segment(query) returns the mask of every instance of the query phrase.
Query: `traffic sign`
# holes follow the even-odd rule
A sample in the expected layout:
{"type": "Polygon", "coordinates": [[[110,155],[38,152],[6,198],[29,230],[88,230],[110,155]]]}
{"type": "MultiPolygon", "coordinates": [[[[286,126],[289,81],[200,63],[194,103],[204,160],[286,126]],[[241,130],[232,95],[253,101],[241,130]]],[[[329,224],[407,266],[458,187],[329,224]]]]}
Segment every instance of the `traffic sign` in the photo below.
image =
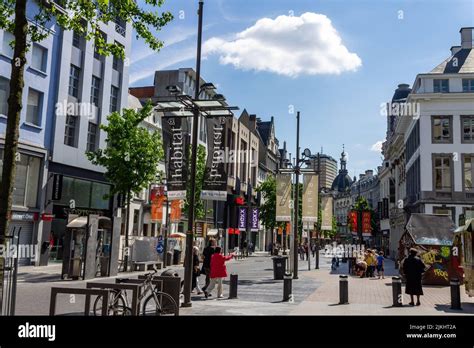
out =
{"type": "Polygon", "coordinates": [[[157,253],[162,254],[164,250],[164,247],[162,242],[160,241],[157,245],[156,249],[157,253]]]}

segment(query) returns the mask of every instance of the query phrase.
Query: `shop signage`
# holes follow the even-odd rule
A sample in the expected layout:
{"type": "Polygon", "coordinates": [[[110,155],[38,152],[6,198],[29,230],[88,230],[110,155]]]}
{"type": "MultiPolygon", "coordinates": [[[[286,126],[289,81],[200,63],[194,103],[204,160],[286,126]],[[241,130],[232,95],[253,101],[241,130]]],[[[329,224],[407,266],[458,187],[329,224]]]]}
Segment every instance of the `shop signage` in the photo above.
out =
{"type": "Polygon", "coordinates": [[[201,222],[196,222],[195,232],[197,237],[203,237],[203,223],[201,222]]]}
{"type": "Polygon", "coordinates": [[[318,176],[314,174],[304,175],[303,192],[303,202],[302,221],[305,222],[316,223],[318,218],[318,176]]]}
{"type": "Polygon", "coordinates": [[[62,196],[63,179],[63,175],[59,174],[54,174],[53,177],[53,185],[52,200],[55,201],[61,200],[62,196]]]}
{"type": "MultiPolygon", "coordinates": [[[[168,126],[171,134],[171,142],[169,148],[169,155],[167,172],[168,200],[178,200],[186,198],[187,166],[186,156],[187,152],[187,134],[184,132],[182,122],[182,117],[166,116],[162,118],[168,126]]],[[[168,148],[164,150],[167,152],[168,148]]]]}
{"type": "Polygon", "coordinates": [[[117,196],[117,207],[120,208],[125,208],[126,205],[125,200],[125,195],[120,193],[117,196]]]}
{"type": "Polygon", "coordinates": [[[290,201],[291,197],[291,175],[287,174],[277,174],[276,177],[276,221],[290,221],[291,219],[290,201]]]}
{"type": "Polygon", "coordinates": [[[37,221],[39,217],[39,214],[37,213],[16,212],[15,212],[12,212],[11,215],[11,220],[14,221],[37,221]]]}
{"type": "Polygon", "coordinates": [[[258,231],[259,225],[259,209],[255,207],[251,209],[251,229],[254,230],[258,231]]]}
{"type": "Polygon", "coordinates": [[[208,152],[207,165],[205,169],[204,176],[203,187],[201,193],[201,199],[220,201],[227,201],[227,181],[225,153],[225,128],[226,118],[224,117],[219,117],[211,120],[207,120],[208,128],[208,152]]]}
{"type": "Polygon", "coordinates": [[[243,229],[245,230],[247,226],[247,209],[242,207],[240,207],[238,211],[238,227],[239,229],[243,229]]]}

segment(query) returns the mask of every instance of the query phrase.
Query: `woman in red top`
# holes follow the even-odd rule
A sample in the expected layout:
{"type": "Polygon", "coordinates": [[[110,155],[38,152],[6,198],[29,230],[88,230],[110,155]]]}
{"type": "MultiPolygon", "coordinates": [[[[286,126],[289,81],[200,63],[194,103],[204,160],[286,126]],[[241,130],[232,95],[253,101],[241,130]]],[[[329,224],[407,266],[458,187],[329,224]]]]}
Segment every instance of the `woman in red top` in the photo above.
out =
{"type": "Polygon", "coordinates": [[[227,277],[227,271],[226,267],[225,262],[233,258],[234,254],[227,256],[222,255],[221,251],[222,251],[220,247],[216,247],[214,253],[211,257],[210,272],[210,284],[204,292],[206,299],[214,288],[217,282],[218,299],[224,297],[222,293],[223,291],[222,285],[223,283],[223,279],[227,277]]]}

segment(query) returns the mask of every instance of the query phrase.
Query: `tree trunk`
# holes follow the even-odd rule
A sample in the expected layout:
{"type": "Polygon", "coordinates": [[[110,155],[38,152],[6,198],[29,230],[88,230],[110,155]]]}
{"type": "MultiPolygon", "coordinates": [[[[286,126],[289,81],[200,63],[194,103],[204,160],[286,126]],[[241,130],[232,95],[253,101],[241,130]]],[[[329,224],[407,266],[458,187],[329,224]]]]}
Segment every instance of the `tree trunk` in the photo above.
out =
{"type": "MultiPolygon", "coordinates": [[[[18,145],[20,116],[22,108],[22,101],[24,81],[24,67],[26,62],[27,34],[26,4],[27,0],[17,0],[15,3],[15,28],[14,33],[15,41],[14,56],[11,66],[10,92],[8,100],[8,115],[4,149],[3,166],[0,189],[0,245],[4,244],[9,225],[9,218],[11,213],[13,186],[14,186],[16,165],[15,161],[18,145]]],[[[4,259],[0,257],[0,314],[2,310],[3,304],[4,259]]]]}
{"type": "Polygon", "coordinates": [[[129,191],[127,194],[127,206],[126,210],[127,218],[126,216],[125,236],[125,248],[126,252],[124,258],[124,271],[125,273],[128,269],[129,251],[129,230],[130,214],[130,210],[131,194],[129,191]]]}

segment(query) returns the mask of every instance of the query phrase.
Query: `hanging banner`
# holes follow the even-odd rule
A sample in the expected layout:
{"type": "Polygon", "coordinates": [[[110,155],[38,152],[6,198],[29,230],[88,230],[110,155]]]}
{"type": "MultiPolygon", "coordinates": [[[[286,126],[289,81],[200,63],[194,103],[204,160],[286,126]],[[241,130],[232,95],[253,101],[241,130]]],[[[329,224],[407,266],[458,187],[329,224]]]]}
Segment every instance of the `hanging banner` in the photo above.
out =
{"type": "Polygon", "coordinates": [[[351,225],[351,232],[357,232],[358,230],[358,226],[357,211],[352,210],[352,211],[349,212],[349,221],[351,225]]]}
{"type": "Polygon", "coordinates": [[[371,212],[369,211],[364,211],[362,214],[362,231],[364,236],[370,236],[372,231],[371,222],[371,212]]]}
{"type": "Polygon", "coordinates": [[[223,201],[227,201],[227,179],[225,155],[225,135],[226,129],[225,125],[226,121],[226,117],[219,117],[215,119],[206,120],[208,132],[208,148],[207,163],[204,174],[203,187],[201,193],[201,199],[208,200],[223,201]]]}
{"type": "Polygon", "coordinates": [[[186,158],[188,137],[183,127],[183,118],[181,117],[163,116],[163,125],[168,128],[171,135],[171,140],[169,145],[169,149],[165,149],[165,154],[169,152],[168,166],[167,171],[167,176],[168,198],[170,201],[175,200],[186,199],[187,166],[186,158]]]}
{"type": "Polygon", "coordinates": [[[318,175],[312,174],[305,174],[303,182],[303,197],[302,222],[317,223],[318,213],[318,175]]]}
{"type": "Polygon", "coordinates": [[[322,207],[322,215],[321,230],[325,230],[330,231],[332,230],[333,205],[333,197],[331,196],[323,196],[321,201],[322,207]]]}
{"type": "Polygon", "coordinates": [[[182,201],[180,200],[173,200],[172,202],[171,200],[170,215],[170,221],[173,223],[180,222],[181,218],[181,209],[182,201]]]}
{"type": "Polygon", "coordinates": [[[258,231],[259,227],[259,209],[255,207],[251,209],[251,230],[254,231],[258,231]]]}
{"type": "Polygon", "coordinates": [[[151,211],[151,220],[155,222],[162,222],[163,218],[163,204],[165,200],[164,187],[165,186],[159,186],[151,189],[150,193],[151,211]]]}
{"type": "Polygon", "coordinates": [[[247,208],[241,207],[238,210],[238,228],[241,229],[246,230],[247,226],[247,208]]]}
{"type": "Polygon", "coordinates": [[[276,177],[276,221],[290,221],[291,219],[290,199],[291,199],[291,174],[277,174],[276,177]]]}

